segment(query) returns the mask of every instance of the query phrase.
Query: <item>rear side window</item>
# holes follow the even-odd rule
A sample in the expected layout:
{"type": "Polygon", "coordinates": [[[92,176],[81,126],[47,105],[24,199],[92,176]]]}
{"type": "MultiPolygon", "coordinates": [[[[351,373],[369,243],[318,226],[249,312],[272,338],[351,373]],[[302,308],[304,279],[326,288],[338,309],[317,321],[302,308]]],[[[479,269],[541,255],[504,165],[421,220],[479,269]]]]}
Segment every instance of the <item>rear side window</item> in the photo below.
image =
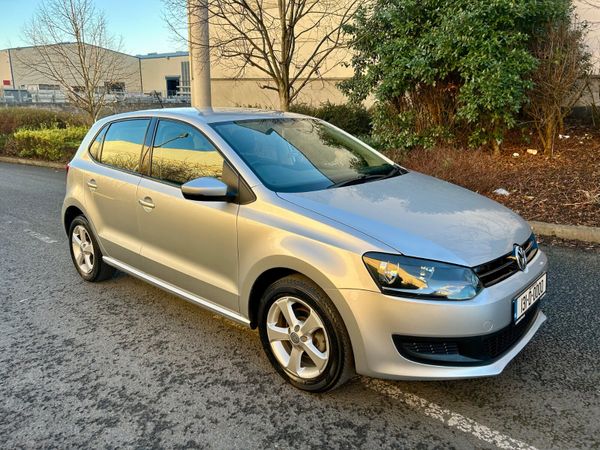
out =
{"type": "Polygon", "coordinates": [[[223,167],[224,159],[207,138],[198,130],[192,126],[181,122],[166,120],[161,120],[158,125],[153,147],[151,173],[152,177],[175,184],[183,184],[193,179],[201,177],[210,177],[221,178],[223,174],[223,167]]]}
{"type": "Polygon", "coordinates": [[[126,170],[135,172],[139,170],[140,155],[149,123],[150,119],[134,119],[132,120],[120,121],[111,124],[106,133],[100,159],[102,163],[126,170]]]}

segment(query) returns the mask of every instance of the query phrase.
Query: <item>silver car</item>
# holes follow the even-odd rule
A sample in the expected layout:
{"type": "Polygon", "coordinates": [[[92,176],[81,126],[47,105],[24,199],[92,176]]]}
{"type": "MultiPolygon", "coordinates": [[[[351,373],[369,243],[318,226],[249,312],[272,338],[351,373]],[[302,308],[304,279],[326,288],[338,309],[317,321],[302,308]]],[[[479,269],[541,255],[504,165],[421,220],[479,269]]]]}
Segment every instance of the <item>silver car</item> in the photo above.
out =
{"type": "Polygon", "coordinates": [[[111,277],[116,268],[258,331],[265,351],[274,368],[295,387],[310,391],[327,391],[340,385],[355,374],[391,379],[452,379],[498,375],[532,338],[546,317],[538,307],[545,293],[547,261],[527,223],[505,207],[463,188],[405,169],[347,133],[320,120],[296,114],[250,110],[201,110],[185,108],[127,113],[104,118],[92,127],[70,164],[62,216],[75,268],[86,281],[100,281],[111,277]]]}

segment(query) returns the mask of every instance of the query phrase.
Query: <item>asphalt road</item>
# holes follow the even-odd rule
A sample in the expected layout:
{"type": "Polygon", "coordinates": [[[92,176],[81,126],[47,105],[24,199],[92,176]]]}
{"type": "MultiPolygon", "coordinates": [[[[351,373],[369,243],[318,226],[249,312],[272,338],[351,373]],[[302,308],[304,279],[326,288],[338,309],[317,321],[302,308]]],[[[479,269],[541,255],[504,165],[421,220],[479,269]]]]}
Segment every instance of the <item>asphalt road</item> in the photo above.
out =
{"type": "Polygon", "coordinates": [[[321,396],[303,393],[284,383],[271,368],[254,333],[124,274],[106,282],[92,285],[81,280],[72,266],[59,214],[64,191],[65,173],[49,169],[0,164],[0,448],[58,447],[281,448],[532,448],[600,448],[600,254],[556,247],[545,247],[550,257],[549,290],[543,308],[549,318],[533,341],[497,378],[445,382],[392,382],[358,378],[339,390],[321,396]]]}

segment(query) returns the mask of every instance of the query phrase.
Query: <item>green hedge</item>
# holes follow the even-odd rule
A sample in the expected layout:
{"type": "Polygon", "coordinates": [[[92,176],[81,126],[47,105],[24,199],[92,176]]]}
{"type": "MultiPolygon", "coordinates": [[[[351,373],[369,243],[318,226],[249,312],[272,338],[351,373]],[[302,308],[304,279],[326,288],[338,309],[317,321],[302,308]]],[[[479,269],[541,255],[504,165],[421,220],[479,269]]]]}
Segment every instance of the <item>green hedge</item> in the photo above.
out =
{"type": "Polygon", "coordinates": [[[335,104],[327,102],[317,106],[306,105],[302,104],[294,105],[289,109],[294,112],[311,116],[324,120],[334,125],[355,136],[361,137],[370,135],[371,131],[371,115],[367,109],[359,105],[349,104],[335,104]]]}
{"type": "Polygon", "coordinates": [[[64,128],[55,127],[34,130],[32,129],[19,129],[11,135],[9,144],[11,152],[21,157],[30,157],[53,161],[66,160],[70,159],[87,133],[88,128],[84,126],[68,126],[64,128]]]}
{"type": "Polygon", "coordinates": [[[9,135],[22,128],[34,129],[49,128],[65,128],[68,126],[78,126],[87,124],[84,117],[81,114],[37,108],[8,107],[0,109],[0,135],[9,135]]]}

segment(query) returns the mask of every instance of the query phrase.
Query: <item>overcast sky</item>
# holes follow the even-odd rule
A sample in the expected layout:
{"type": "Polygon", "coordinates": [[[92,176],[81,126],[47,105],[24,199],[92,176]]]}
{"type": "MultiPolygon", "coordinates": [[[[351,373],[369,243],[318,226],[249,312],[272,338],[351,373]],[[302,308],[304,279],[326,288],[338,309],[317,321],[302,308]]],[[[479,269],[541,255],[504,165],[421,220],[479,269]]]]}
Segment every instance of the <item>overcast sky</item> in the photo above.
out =
{"type": "MultiPolygon", "coordinates": [[[[152,52],[167,52],[186,49],[184,44],[175,41],[162,18],[163,6],[160,0],[96,0],[95,3],[97,8],[105,12],[111,34],[123,37],[123,51],[130,54],[144,54],[152,52]]],[[[30,19],[41,0],[0,0],[0,49],[25,45],[21,32],[24,24],[30,19]]]]}

